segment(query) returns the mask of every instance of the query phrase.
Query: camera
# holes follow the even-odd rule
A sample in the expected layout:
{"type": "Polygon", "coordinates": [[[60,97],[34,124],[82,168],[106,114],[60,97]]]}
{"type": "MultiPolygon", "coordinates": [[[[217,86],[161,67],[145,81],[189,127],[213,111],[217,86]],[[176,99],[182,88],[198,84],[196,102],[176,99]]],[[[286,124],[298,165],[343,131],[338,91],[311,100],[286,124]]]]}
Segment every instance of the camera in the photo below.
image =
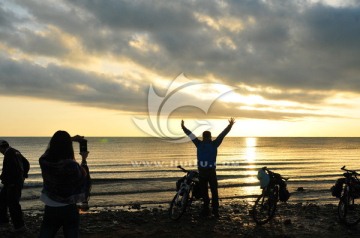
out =
{"type": "Polygon", "coordinates": [[[80,152],[87,152],[88,151],[87,148],[87,140],[85,139],[83,139],[79,141],[79,144],[80,152]]]}
{"type": "Polygon", "coordinates": [[[83,138],[85,137],[83,136],[81,136],[77,135],[73,137],[72,140],[79,143],[79,148],[81,154],[81,152],[85,152],[89,151],[87,149],[87,140],[83,138]]]}

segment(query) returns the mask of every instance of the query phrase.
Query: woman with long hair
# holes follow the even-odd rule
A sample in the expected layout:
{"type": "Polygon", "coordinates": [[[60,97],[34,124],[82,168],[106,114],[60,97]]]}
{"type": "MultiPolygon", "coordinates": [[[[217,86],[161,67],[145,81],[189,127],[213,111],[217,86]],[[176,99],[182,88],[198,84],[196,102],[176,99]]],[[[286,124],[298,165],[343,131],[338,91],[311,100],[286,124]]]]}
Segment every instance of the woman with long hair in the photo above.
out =
{"type": "Polygon", "coordinates": [[[54,237],[59,229],[63,226],[63,233],[66,238],[79,237],[79,225],[80,221],[77,203],[83,202],[87,201],[89,193],[89,172],[86,161],[89,152],[80,152],[82,159],[81,165],[76,162],[72,142],[79,138],[71,137],[67,131],[57,131],[51,139],[48,147],[44,154],[39,159],[43,180],[43,188],[41,194],[40,199],[45,205],[44,215],[40,230],[39,238],[46,238],[54,237]]]}

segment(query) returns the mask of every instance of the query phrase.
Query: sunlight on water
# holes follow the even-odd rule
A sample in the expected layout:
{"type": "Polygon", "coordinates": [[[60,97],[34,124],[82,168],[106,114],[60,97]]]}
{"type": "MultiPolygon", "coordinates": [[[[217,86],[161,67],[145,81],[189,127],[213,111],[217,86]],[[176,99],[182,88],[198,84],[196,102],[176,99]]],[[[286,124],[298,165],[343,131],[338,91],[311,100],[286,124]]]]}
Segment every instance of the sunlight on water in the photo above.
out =
{"type": "Polygon", "coordinates": [[[250,169],[252,170],[248,170],[244,171],[244,175],[246,175],[245,180],[244,178],[244,183],[249,184],[259,184],[259,186],[248,186],[244,187],[245,193],[245,194],[252,195],[259,193],[260,182],[259,181],[257,178],[257,170],[256,170],[250,169]]]}
{"type": "Polygon", "coordinates": [[[245,158],[248,162],[252,162],[256,160],[256,149],[257,139],[255,138],[246,138],[246,145],[245,158]]]}
{"type": "Polygon", "coordinates": [[[246,176],[246,182],[251,183],[256,182],[260,182],[257,180],[257,176],[258,172],[257,170],[250,169],[252,170],[247,170],[242,173],[246,176]]]}

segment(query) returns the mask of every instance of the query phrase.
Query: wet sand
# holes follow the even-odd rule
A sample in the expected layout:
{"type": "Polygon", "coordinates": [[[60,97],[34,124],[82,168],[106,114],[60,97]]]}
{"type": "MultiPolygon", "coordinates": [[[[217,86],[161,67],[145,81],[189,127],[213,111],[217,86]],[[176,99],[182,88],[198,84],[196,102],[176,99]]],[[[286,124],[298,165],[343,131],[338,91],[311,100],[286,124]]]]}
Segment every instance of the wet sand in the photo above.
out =
{"type": "MultiPolygon", "coordinates": [[[[200,204],[196,204],[178,221],[173,221],[169,219],[166,205],[152,205],[154,206],[135,204],[122,207],[101,207],[93,208],[87,213],[81,214],[81,227],[80,229],[81,237],[97,238],[118,237],[317,237],[360,237],[360,224],[351,228],[347,227],[339,222],[337,218],[337,205],[295,204],[289,204],[283,203],[279,204],[275,217],[267,224],[260,226],[254,223],[251,216],[251,204],[241,201],[234,201],[222,203],[220,207],[220,218],[199,216],[200,204]]],[[[0,237],[24,237],[28,238],[37,237],[42,217],[42,211],[25,211],[26,224],[28,229],[25,233],[15,233],[9,228],[0,230],[0,237]]],[[[57,237],[62,237],[62,231],[59,231],[57,237]]]]}

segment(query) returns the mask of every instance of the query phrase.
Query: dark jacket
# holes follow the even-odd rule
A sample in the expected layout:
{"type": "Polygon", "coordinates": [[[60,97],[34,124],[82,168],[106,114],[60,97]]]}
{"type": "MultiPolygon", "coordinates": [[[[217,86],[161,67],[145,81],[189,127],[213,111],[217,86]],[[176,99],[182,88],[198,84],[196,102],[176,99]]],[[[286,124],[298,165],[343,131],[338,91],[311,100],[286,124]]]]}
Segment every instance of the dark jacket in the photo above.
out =
{"type": "Polygon", "coordinates": [[[223,141],[224,137],[228,134],[232,127],[232,125],[228,125],[219,135],[215,140],[212,140],[202,141],[195,137],[190,130],[188,130],[184,125],[182,128],[186,135],[187,135],[191,138],[197,149],[197,157],[198,167],[201,168],[215,168],[216,166],[217,149],[223,141]]]}
{"type": "Polygon", "coordinates": [[[19,161],[19,157],[17,156],[21,153],[19,151],[11,147],[10,147],[5,151],[4,156],[3,163],[2,172],[0,176],[2,184],[7,185],[14,184],[19,185],[23,185],[24,181],[23,171],[20,166],[19,163],[22,161],[19,161]]]}
{"type": "Polygon", "coordinates": [[[55,201],[63,203],[72,204],[85,201],[87,200],[88,191],[87,190],[87,186],[89,182],[87,172],[88,170],[87,165],[79,165],[75,160],[69,159],[65,159],[58,162],[51,162],[46,153],[38,160],[40,165],[43,179],[43,188],[42,193],[44,193],[50,198],[55,201]]]}

